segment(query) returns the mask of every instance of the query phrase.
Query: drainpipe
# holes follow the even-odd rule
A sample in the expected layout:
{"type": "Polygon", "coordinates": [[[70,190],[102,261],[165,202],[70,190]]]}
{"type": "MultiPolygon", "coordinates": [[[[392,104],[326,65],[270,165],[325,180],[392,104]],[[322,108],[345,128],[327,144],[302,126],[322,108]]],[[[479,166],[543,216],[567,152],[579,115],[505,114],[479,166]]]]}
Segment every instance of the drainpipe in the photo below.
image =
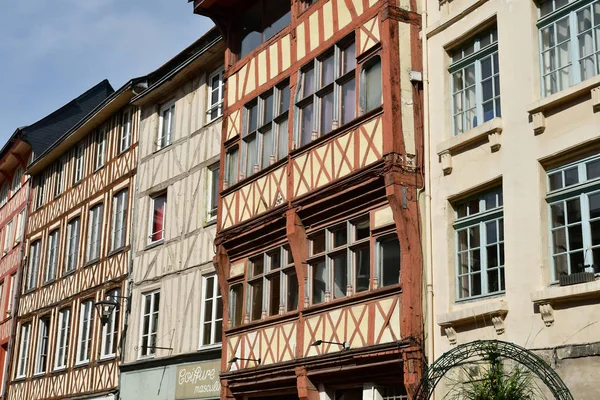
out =
{"type": "MultiPolygon", "coordinates": [[[[11,322],[12,322],[10,332],[7,352],[5,362],[2,395],[2,400],[7,399],[8,384],[10,381],[10,368],[12,365],[12,352],[16,341],[14,337],[16,329],[19,306],[20,293],[22,274],[24,267],[24,253],[26,245],[25,240],[27,230],[29,209],[31,200],[31,193],[33,189],[31,184],[32,180],[31,175],[25,183],[28,191],[24,217],[22,229],[21,246],[19,260],[19,266],[17,270],[16,281],[11,283],[11,289],[17,285],[14,291],[14,298],[12,299],[11,322]]],[[[25,190],[25,185],[20,188],[25,190]]]]}
{"type": "MultiPolygon", "coordinates": [[[[430,365],[435,361],[434,354],[434,335],[435,329],[433,300],[434,302],[433,281],[432,217],[431,192],[432,194],[431,178],[431,158],[430,154],[431,146],[431,138],[429,128],[429,90],[428,73],[429,69],[428,62],[428,40],[425,31],[428,24],[427,0],[422,0],[422,41],[423,63],[423,85],[424,99],[423,103],[424,125],[425,155],[426,175],[425,196],[426,238],[426,255],[425,259],[426,269],[426,311],[428,328],[426,344],[427,358],[430,365]]],[[[431,399],[435,398],[434,394],[431,399]]]]}
{"type": "MultiPolygon", "coordinates": [[[[133,261],[135,249],[135,236],[134,234],[137,217],[135,210],[137,201],[138,185],[137,173],[139,169],[140,163],[141,113],[141,108],[135,105],[138,116],[137,119],[137,125],[138,139],[136,153],[137,158],[134,179],[132,198],[133,203],[131,209],[132,220],[130,232],[130,254],[129,259],[128,274],[126,282],[127,289],[123,328],[121,335],[121,354],[119,366],[123,364],[126,346],[126,341],[129,318],[131,312],[132,290],[133,283],[131,279],[133,268],[133,261]]],[[[121,374],[119,371],[119,376],[117,390],[117,394],[116,398],[120,399],[121,378],[121,374]]],[[[135,95],[135,86],[132,91],[135,95]]],[[[133,137],[133,128],[132,130],[132,139],[133,137]]]]}

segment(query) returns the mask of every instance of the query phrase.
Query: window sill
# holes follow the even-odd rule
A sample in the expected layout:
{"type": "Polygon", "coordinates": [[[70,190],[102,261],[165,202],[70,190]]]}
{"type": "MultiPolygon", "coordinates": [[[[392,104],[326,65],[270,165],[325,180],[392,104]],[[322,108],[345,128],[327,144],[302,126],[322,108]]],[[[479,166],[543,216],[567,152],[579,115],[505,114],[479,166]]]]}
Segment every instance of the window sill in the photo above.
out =
{"type": "Polygon", "coordinates": [[[103,165],[96,167],[93,172],[94,174],[103,169],[105,165],[104,163],[103,165]]]}
{"type": "Polygon", "coordinates": [[[155,241],[148,244],[146,246],[144,250],[149,250],[162,245],[165,243],[164,239],[160,239],[162,240],[155,241]]]}
{"type": "Polygon", "coordinates": [[[99,262],[99,257],[96,258],[86,262],[83,267],[86,268],[96,264],[99,262]]]}
{"type": "Polygon", "coordinates": [[[128,146],[127,147],[127,148],[119,150],[118,155],[117,153],[117,157],[121,157],[123,155],[128,152],[129,149],[130,151],[131,145],[130,145],[128,146]]]}
{"type": "Polygon", "coordinates": [[[43,287],[49,286],[56,282],[56,278],[54,278],[45,282],[44,283],[42,286],[43,287]]]}
{"type": "Polygon", "coordinates": [[[203,126],[203,128],[207,128],[211,126],[211,125],[215,125],[217,122],[221,122],[222,120],[222,114],[216,118],[211,120],[207,120],[203,126]]]}
{"type": "Polygon", "coordinates": [[[503,128],[502,118],[496,117],[466,132],[457,135],[437,145],[437,154],[440,158],[444,175],[449,175],[452,171],[452,156],[464,150],[474,144],[482,142],[487,139],[489,143],[491,152],[496,152],[501,148],[500,138],[503,128]]]}
{"type": "Polygon", "coordinates": [[[72,184],[72,187],[75,187],[81,184],[82,183],[82,179],[81,179],[77,181],[72,184]]]}
{"type": "Polygon", "coordinates": [[[528,112],[533,123],[533,130],[536,135],[544,132],[546,128],[546,124],[545,117],[547,112],[569,102],[573,101],[591,94],[593,112],[600,111],[600,74],[594,77],[537,101],[528,106],[528,112]]]}
{"type": "Polygon", "coordinates": [[[216,225],[217,221],[216,217],[211,219],[210,219],[205,222],[203,226],[203,228],[206,228],[211,226],[216,225]]]}
{"type": "Polygon", "coordinates": [[[24,375],[22,376],[18,376],[14,378],[13,382],[18,382],[25,381],[27,377],[28,376],[24,375]]]}
{"type": "Polygon", "coordinates": [[[530,293],[530,297],[532,302],[537,305],[547,303],[555,303],[563,301],[578,300],[590,297],[597,297],[600,292],[600,280],[596,280],[591,282],[577,284],[566,286],[554,286],[538,291],[530,293]]]}
{"type": "Polygon", "coordinates": [[[46,376],[46,372],[37,372],[39,373],[34,373],[32,376],[32,378],[39,378],[44,376],[45,374],[46,376]]]}
{"type": "Polygon", "coordinates": [[[453,345],[457,343],[455,327],[472,323],[487,321],[491,321],[498,335],[504,334],[504,319],[508,311],[508,304],[502,299],[494,299],[492,301],[463,308],[453,311],[436,315],[437,324],[444,329],[449,342],[453,345]]]}
{"type": "Polygon", "coordinates": [[[267,175],[281,166],[287,163],[288,159],[288,156],[285,157],[249,176],[237,181],[236,183],[228,187],[221,192],[221,198],[235,191],[249,183],[267,175]]]}
{"type": "Polygon", "coordinates": [[[155,150],[153,153],[153,155],[159,154],[160,153],[171,147],[172,143],[170,143],[160,148],[155,150]]]}
{"type": "Polygon", "coordinates": [[[84,361],[80,361],[75,363],[74,368],[79,368],[86,367],[90,365],[90,361],[88,360],[84,361]]]}
{"type": "Polygon", "coordinates": [[[220,342],[218,343],[217,343],[209,345],[204,345],[199,347],[197,351],[199,352],[217,349],[222,347],[222,343],[220,342]]]}
{"type": "Polygon", "coordinates": [[[75,266],[75,268],[71,270],[64,272],[61,277],[62,278],[66,277],[70,275],[74,274],[77,269],[77,266],[75,266]]]}
{"type": "Polygon", "coordinates": [[[114,256],[125,251],[126,247],[127,246],[122,246],[118,248],[110,251],[107,255],[107,258],[114,256]]]}
{"type": "Polygon", "coordinates": [[[116,354],[110,354],[112,355],[101,356],[98,360],[97,362],[98,364],[106,362],[114,361],[116,358],[116,354]]]}
{"type": "Polygon", "coordinates": [[[54,368],[51,374],[59,374],[65,372],[66,372],[66,365],[64,366],[54,368]]]}

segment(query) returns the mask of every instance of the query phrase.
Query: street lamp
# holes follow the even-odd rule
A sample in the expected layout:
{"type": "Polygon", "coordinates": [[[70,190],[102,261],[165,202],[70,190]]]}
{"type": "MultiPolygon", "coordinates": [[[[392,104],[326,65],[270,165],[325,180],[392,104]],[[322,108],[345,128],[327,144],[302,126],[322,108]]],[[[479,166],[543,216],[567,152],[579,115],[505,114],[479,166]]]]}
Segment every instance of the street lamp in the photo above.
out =
{"type": "Polygon", "coordinates": [[[242,358],[234,356],[234,357],[229,360],[228,363],[234,363],[240,360],[245,361],[253,361],[260,365],[261,361],[261,359],[260,358],[256,359],[246,358],[242,358]]]}
{"type": "Polygon", "coordinates": [[[324,343],[329,344],[333,344],[337,345],[342,346],[342,350],[349,350],[350,348],[350,344],[347,342],[336,342],[321,340],[317,340],[310,345],[313,346],[319,346],[324,343]]]}
{"type": "Polygon", "coordinates": [[[113,312],[120,309],[120,302],[116,301],[119,299],[123,299],[127,300],[127,297],[120,296],[114,295],[107,295],[105,299],[101,301],[94,303],[96,310],[100,316],[100,318],[102,325],[105,325],[108,321],[113,312]]]}

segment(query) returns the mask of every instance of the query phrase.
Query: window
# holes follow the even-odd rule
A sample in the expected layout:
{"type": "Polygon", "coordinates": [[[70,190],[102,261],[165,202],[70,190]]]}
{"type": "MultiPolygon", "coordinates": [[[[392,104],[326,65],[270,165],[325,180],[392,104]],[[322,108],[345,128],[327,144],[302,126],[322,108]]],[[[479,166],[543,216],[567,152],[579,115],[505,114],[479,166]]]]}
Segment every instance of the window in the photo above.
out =
{"type": "Polygon", "coordinates": [[[235,146],[227,150],[226,157],[226,171],[224,183],[224,189],[237,183],[238,175],[238,148],[239,147],[235,146]]]}
{"type": "Polygon", "coordinates": [[[3,249],[3,255],[6,255],[12,246],[13,243],[12,238],[13,238],[12,233],[12,227],[13,221],[11,220],[6,224],[5,229],[5,233],[3,249]]]}
{"type": "Polygon", "coordinates": [[[31,244],[29,254],[29,262],[27,274],[26,285],[26,290],[30,290],[35,288],[37,284],[37,278],[39,266],[40,250],[41,245],[41,241],[37,240],[31,244]]]}
{"type": "Polygon", "coordinates": [[[127,218],[128,190],[124,189],[113,196],[112,213],[111,249],[112,250],[118,249],[124,247],[125,245],[127,218]]]}
{"type": "Polygon", "coordinates": [[[152,205],[151,209],[150,224],[150,241],[151,243],[159,241],[164,240],[165,234],[165,223],[166,213],[167,195],[168,194],[164,193],[151,198],[152,205]]]}
{"type": "Polygon", "coordinates": [[[401,263],[400,252],[400,245],[396,234],[382,236],[377,240],[378,256],[377,264],[379,276],[378,280],[379,284],[379,287],[383,287],[398,284],[400,277],[400,269],[399,267],[401,263]]]}
{"type": "Polygon", "coordinates": [[[221,342],[222,333],[223,307],[221,295],[219,289],[217,276],[214,274],[202,277],[203,293],[202,292],[201,338],[201,346],[211,345],[221,342]]]}
{"type": "Polygon", "coordinates": [[[27,365],[29,349],[31,329],[31,323],[27,322],[21,326],[19,351],[16,377],[19,378],[25,377],[27,372],[27,365]]]}
{"type": "Polygon", "coordinates": [[[208,91],[208,99],[207,122],[211,122],[213,121],[222,115],[224,86],[223,77],[223,69],[222,68],[212,73],[209,77],[208,82],[209,86],[208,91]]]}
{"type": "Polygon", "coordinates": [[[47,271],[46,269],[45,283],[53,280],[56,278],[58,262],[59,243],[60,233],[58,229],[56,229],[49,234],[48,240],[47,271]]]}
{"type": "Polygon", "coordinates": [[[171,102],[160,109],[160,116],[158,137],[157,144],[157,151],[171,144],[172,136],[174,127],[175,109],[175,103],[171,102]]]}
{"type": "Polygon", "coordinates": [[[282,312],[296,310],[298,303],[298,286],[291,252],[288,247],[284,245],[250,258],[248,266],[248,293],[250,307],[249,314],[252,321],[261,319],[263,310],[269,316],[278,315],[282,312]]]}
{"type": "Polygon", "coordinates": [[[0,207],[5,205],[7,203],[9,195],[9,184],[5,182],[6,183],[3,183],[0,189],[0,207]]]}
{"type": "Polygon", "coordinates": [[[106,154],[106,132],[107,130],[106,126],[102,126],[96,133],[96,149],[95,166],[95,170],[99,169],[105,164],[106,154]]]}
{"type": "Polygon", "coordinates": [[[288,115],[290,96],[290,90],[287,82],[265,93],[245,106],[244,143],[244,174],[247,178],[259,170],[267,167],[276,161],[286,156],[288,152],[288,115]]]}
{"type": "Polygon", "coordinates": [[[121,120],[121,131],[119,152],[121,153],[128,149],[131,143],[132,123],[132,113],[130,109],[123,112],[121,120]]]}
{"type": "Polygon", "coordinates": [[[79,240],[80,220],[79,216],[69,221],[67,227],[67,240],[66,253],[65,272],[69,272],[75,270],[78,260],[79,240]]]}
{"type": "Polygon", "coordinates": [[[233,327],[239,326],[242,324],[243,316],[243,284],[241,283],[231,284],[230,293],[229,319],[233,327]]]}
{"type": "Polygon", "coordinates": [[[567,88],[573,85],[600,74],[600,0],[546,0],[540,2],[540,10],[538,23],[541,54],[542,84],[542,95],[547,96],[567,88]]]}
{"type": "Polygon", "coordinates": [[[26,210],[24,209],[18,214],[17,219],[17,225],[15,233],[15,244],[20,243],[22,239],[24,233],[25,223],[25,214],[26,210]]]}
{"type": "Polygon", "coordinates": [[[454,226],[456,238],[457,299],[464,299],[503,292],[505,288],[504,267],[503,199],[501,187],[456,204],[456,219],[454,226]]]}
{"type": "Polygon", "coordinates": [[[353,290],[357,292],[368,290],[370,281],[370,242],[369,219],[367,215],[358,219],[342,223],[317,232],[310,235],[310,255],[309,264],[312,286],[311,300],[313,305],[326,301],[326,295],[332,293],[334,299],[341,298],[351,294],[353,290]]]}
{"type": "Polygon", "coordinates": [[[555,283],[562,276],[583,272],[589,272],[600,273],[600,192],[595,184],[600,179],[600,156],[594,156],[548,171],[547,175],[548,193],[546,199],[549,205],[550,228],[551,232],[552,279],[555,283]]]}
{"type": "Polygon", "coordinates": [[[296,112],[296,141],[301,145],[305,145],[336,128],[349,122],[356,117],[356,80],[355,75],[356,61],[355,44],[353,40],[345,39],[301,69],[295,98],[296,112]]]}
{"type": "Polygon", "coordinates": [[[89,213],[88,222],[87,249],[87,256],[86,261],[90,262],[98,259],[100,255],[102,226],[102,222],[103,204],[98,204],[90,209],[89,213]]]}
{"type": "Polygon", "coordinates": [[[93,300],[87,300],[80,303],[79,328],[77,351],[77,364],[89,362],[91,351],[91,345],[93,326],[93,300]]]}
{"type": "Polygon", "coordinates": [[[8,286],[6,290],[7,295],[8,295],[6,311],[6,317],[10,317],[12,314],[12,306],[15,295],[16,285],[16,273],[12,275],[7,279],[7,284],[8,286]]]}
{"type": "Polygon", "coordinates": [[[214,220],[217,216],[218,199],[219,191],[219,163],[216,163],[208,168],[208,171],[210,196],[208,200],[208,220],[214,220]]]}
{"type": "Polygon", "coordinates": [[[497,28],[493,27],[479,35],[451,53],[451,63],[449,70],[451,77],[452,108],[453,122],[453,134],[457,135],[473,128],[484,122],[501,116],[498,55],[497,28]]]}
{"type": "Polygon", "coordinates": [[[12,195],[16,194],[17,191],[21,188],[23,172],[23,168],[20,166],[18,166],[13,174],[12,181],[12,195]]]}
{"type": "MultiPolygon", "coordinates": [[[[114,307],[107,321],[102,327],[101,358],[105,358],[112,357],[116,355],[118,341],[119,337],[120,311],[119,307],[114,307]]],[[[110,290],[106,295],[106,299],[113,301],[120,302],[120,297],[121,293],[119,289],[110,290]]]]}
{"type": "Polygon", "coordinates": [[[66,367],[69,345],[71,321],[71,312],[70,308],[60,309],[58,316],[57,336],[55,355],[55,362],[54,369],[61,369],[66,367]]]}
{"type": "Polygon", "coordinates": [[[141,334],[140,342],[141,341],[139,357],[145,357],[154,355],[156,351],[158,323],[160,296],[160,291],[157,290],[150,293],[143,294],[142,307],[141,334]]]}
{"type": "Polygon", "coordinates": [[[62,160],[59,160],[56,164],[56,174],[54,190],[54,195],[55,197],[59,196],[62,192],[63,188],[63,172],[64,166],[62,160]]]}
{"type": "Polygon", "coordinates": [[[362,113],[365,113],[380,107],[382,103],[382,85],[381,62],[380,56],[375,56],[364,63],[361,73],[361,96],[360,100],[362,113]]]}
{"type": "Polygon", "coordinates": [[[46,180],[44,175],[38,176],[36,192],[35,204],[35,208],[37,209],[41,208],[44,204],[44,196],[45,182],[46,180]]]}
{"type": "Polygon", "coordinates": [[[38,330],[37,345],[36,355],[35,362],[34,374],[41,374],[46,372],[47,366],[48,355],[49,341],[49,335],[50,321],[49,317],[44,317],[39,320],[38,330]]]}
{"type": "Polygon", "coordinates": [[[291,22],[291,7],[289,1],[271,0],[258,0],[240,16],[238,24],[241,37],[239,57],[241,59],[263,43],[275,35],[291,22]]]}
{"type": "Polygon", "coordinates": [[[73,183],[74,185],[78,183],[82,180],[83,176],[84,160],[84,147],[83,143],[79,143],[76,147],[74,151],[74,170],[73,183]]]}

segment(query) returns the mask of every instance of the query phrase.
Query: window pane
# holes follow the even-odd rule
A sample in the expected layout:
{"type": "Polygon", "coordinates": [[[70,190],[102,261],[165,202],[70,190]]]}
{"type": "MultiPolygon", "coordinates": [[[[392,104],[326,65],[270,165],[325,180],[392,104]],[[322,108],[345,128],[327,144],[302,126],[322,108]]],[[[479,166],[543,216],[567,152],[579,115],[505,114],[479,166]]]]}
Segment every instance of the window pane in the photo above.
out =
{"type": "Polygon", "coordinates": [[[312,250],[311,254],[313,255],[321,253],[325,251],[325,231],[320,231],[322,232],[317,233],[311,237],[312,246],[312,250]]]}
{"type": "Polygon", "coordinates": [[[262,134],[263,145],[261,157],[262,159],[262,168],[269,167],[270,163],[271,156],[275,157],[273,132],[270,128],[262,134]]]}
{"type": "Polygon", "coordinates": [[[262,319],[261,318],[263,307],[263,283],[262,279],[257,282],[251,284],[251,291],[252,295],[251,302],[251,320],[253,321],[262,319]]]}
{"type": "Polygon", "coordinates": [[[356,96],[355,79],[353,78],[342,84],[341,91],[341,95],[342,99],[341,104],[341,125],[351,122],[355,117],[356,109],[356,96]]]}
{"type": "Polygon", "coordinates": [[[579,199],[575,199],[571,200],[567,200],[567,220],[569,224],[582,221],[581,220],[581,214],[580,203],[579,199]]]}
{"type": "Polygon", "coordinates": [[[247,107],[247,114],[248,122],[247,120],[248,128],[246,133],[250,133],[256,130],[257,128],[258,121],[257,120],[258,116],[257,115],[258,108],[256,104],[247,107]]]}
{"type": "Polygon", "coordinates": [[[290,89],[288,85],[284,86],[286,87],[281,88],[280,93],[280,95],[279,114],[281,114],[289,109],[290,103],[290,89]]]}
{"type": "Polygon", "coordinates": [[[287,297],[286,301],[287,311],[292,311],[298,309],[298,286],[296,274],[294,272],[290,272],[286,274],[287,278],[287,297]]]}
{"type": "Polygon", "coordinates": [[[356,64],[355,44],[354,42],[343,50],[342,70],[342,74],[345,74],[355,68],[356,64]]]}
{"type": "Polygon", "coordinates": [[[338,298],[345,297],[347,292],[348,279],[347,278],[347,256],[345,252],[344,253],[333,256],[332,263],[333,261],[334,285],[333,292],[334,298],[338,298]]]}
{"type": "Polygon", "coordinates": [[[279,273],[269,279],[270,288],[269,299],[270,299],[269,304],[269,315],[271,316],[279,314],[280,298],[280,293],[281,281],[279,273]]]}
{"type": "Polygon", "coordinates": [[[331,231],[333,239],[333,247],[335,248],[347,244],[347,232],[345,224],[344,225],[332,228],[331,231]]]}
{"type": "Polygon", "coordinates": [[[367,218],[359,221],[358,221],[353,225],[355,229],[355,240],[359,240],[368,238],[370,233],[370,226],[368,217],[365,217],[367,218]]]}
{"type": "Polygon", "coordinates": [[[251,260],[251,271],[252,269],[251,276],[254,277],[261,275],[264,271],[264,259],[262,255],[259,256],[252,259],[251,260]]]}
{"type": "Polygon", "coordinates": [[[261,125],[265,125],[273,119],[273,96],[271,92],[270,94],[263,99],[263,118],[261,122],[261,125]]]}
{"type": "MultiPolygon", "coordinates": [[[[600,177],[600,160],[593,160],[595,161],[588,162],[586,165],[587,179],[592,179],[600,177]]],[[[598,18],[599,20],[599,24],[600,22],[600,14],[598,18]]],[[[599,39],[600,41],[600,36],[599,39]]]]}
{"type": "Polygon", "coordinates": [[[326,93],[321,99],[321,105],[320,128],[320,133],[323,134],[330,132],[332,130],[333,116],[333,92],[326,93]]]}
{"type": "Polygon", "coordinates": [[[304,98],[310,95],[314,92],[314,70],[315,69],[311,68],[303,72],[304,81],[303,84],[303,96],[304,98]]]}
{"type": "Polygon", "coordinates": [[[321,81],[320,88],[324,87],[333,82],[334,76],[334,59],[333,55],[331,55],[325,59],[321,63],[321,81]]]}
{"type": "Polygon", "coordinates": [[[562,178],[562,172],[559,172],[561,171],[548,175],[550,190],[552,190],[550,191],[559,189],[563,187],[562,178]]]}
{"type": "Polygon", "coordinates": [[[382,274],[380,286],[382,287],[399,283],[400,267],[400,248],[398,239],[395,237],[391,237],[380,240],[380,254],[381,270],[382,274]]]}
{"type": "Polygon", "coordinates": [[[578,173],[578,169],[577,167],[573,167],[568,169],[564,171],[565,185],[566,186],[570,186],[578,183],[579,181],[578,173]]]}
{"type": "Polygon", "coordinates": [[[276,248],[278,249],[269,252],[268,255],[270,264],[269,268],[269,272],[280,268],[281,266],[281,248],[276,248]]]}
{"type": "Polygon", "coordinates": [[[278,133],[278,147],[277,160],[280,160],[286,157],[288,153],[288,121],[287,117],[277,125],[278,133]]]}
{"type": "Polygon", "coordinates": [[[322,261],[312,266],[312,304],[318,304],[323,302],[326,288],[326,276],[325,263],[326,262],[322,261]]]}
{"type": "Polygon", "coordinates": [[[245,139],[246,145],[246,157],[245,176],[248,177],[254,174],[254,167],[257,163],[256,159],[257,157],[257,148],[256,150],[257,143],[256,136],[245,139]]]}
{"type": "Polygon", "coordinates": [[[375,109],[381,105],[381,84],[382,86],[381,65],[380,58],[376,57],[372,62],[367,64],[364,69],[366,90],[365,91],[365,112],[375,109]]]}
{"type": "Polygon", "coordinates": [[[313,121],[313,107],[312,103],[310,103],[301,108],[301,144],[304,145],[309,143],[312,141],[313,121]]]}
{"type": "Polygon", "coordinates": [[[355,291],[358,292],[364,291],[369,289],[370,275],[370,255],[369,246],[361,247],[355,251],[355,272],[356,270],[355,284],[356,286],[355,291]]]}
{"type": "Polygon", "coordinates": [[[291,7],[289,2],[283,1],[265,1],[264,4],[263,16],[264,20],[264,36],[263,41],[267,40],[279,32],[291,22],[291,7]]]}

